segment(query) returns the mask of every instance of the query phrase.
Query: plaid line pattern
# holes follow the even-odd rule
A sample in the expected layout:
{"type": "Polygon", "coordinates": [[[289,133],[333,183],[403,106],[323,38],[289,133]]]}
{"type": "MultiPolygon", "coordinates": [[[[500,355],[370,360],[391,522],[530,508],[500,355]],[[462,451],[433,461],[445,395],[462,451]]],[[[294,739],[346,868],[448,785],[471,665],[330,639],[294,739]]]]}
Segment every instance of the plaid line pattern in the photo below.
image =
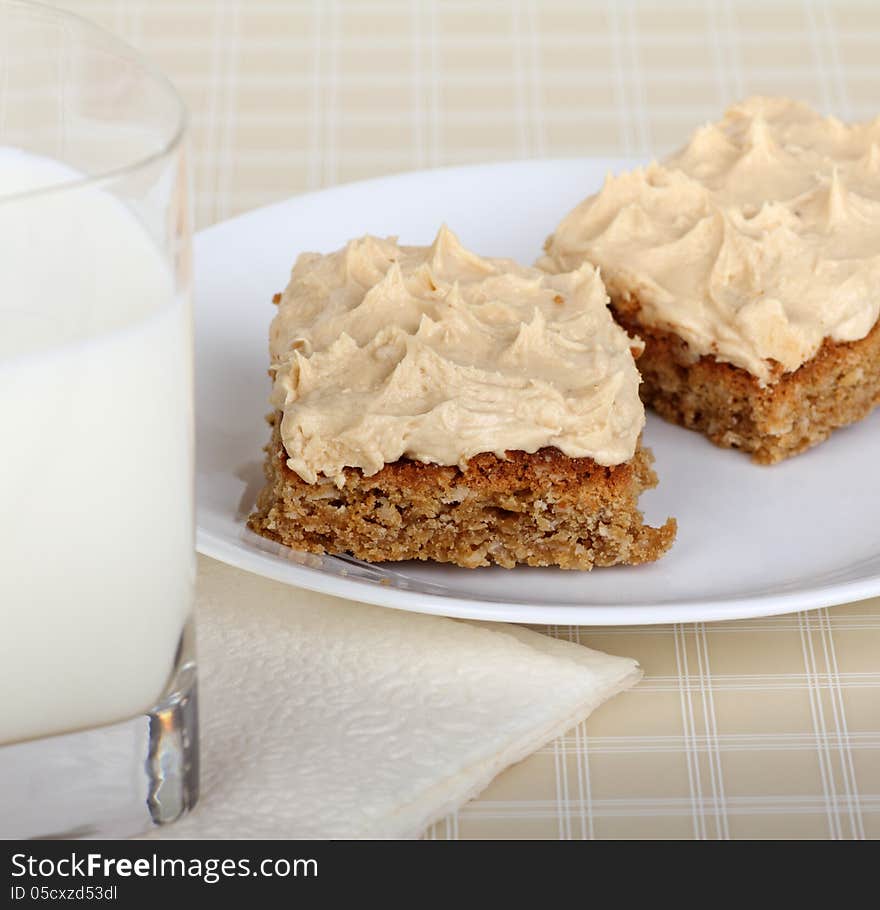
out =
{"type": "MultiPolygon", "coordinates": [[[[714,119],[728,102],[755,92],[790,94],[846,118],[872,117],[880,111],[880,9],[875,2],[728,0],[645,2],[605,0],[80,0],[60,4],[102,23],[140,48],[175,81],[191,108],[199,226],[296,193],[378,174],[450,164],[526,157],[665,153],[701,120],[714,119]]],[[[729,623],[620,628],[553,627],[549,633],[641,660],[647,679],[547,747],[501,775],[480,798],[431,828],[430,838],[865,838],[880,837],[880,599],[799,615],[729,623]]]]}

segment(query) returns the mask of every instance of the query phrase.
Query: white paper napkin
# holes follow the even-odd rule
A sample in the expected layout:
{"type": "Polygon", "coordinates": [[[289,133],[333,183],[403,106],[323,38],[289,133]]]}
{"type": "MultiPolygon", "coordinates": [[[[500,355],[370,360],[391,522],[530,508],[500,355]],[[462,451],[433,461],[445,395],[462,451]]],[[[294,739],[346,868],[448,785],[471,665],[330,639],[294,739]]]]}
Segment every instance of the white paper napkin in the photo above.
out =
{"type": "Polygon", "coordinates": [[[379,608],[311,593],[245,574],[201,558],[198,614],[203,797],[194,813],[176,825],[157,830],[151,837],[192,838],[406,838],[419,836],[426,827],[480,792],[503,769],[534,751],[587,716],[607,698],[635,684],[642,674],[634,660],[611,656],[515,626],[464,622],[379,608]]]}

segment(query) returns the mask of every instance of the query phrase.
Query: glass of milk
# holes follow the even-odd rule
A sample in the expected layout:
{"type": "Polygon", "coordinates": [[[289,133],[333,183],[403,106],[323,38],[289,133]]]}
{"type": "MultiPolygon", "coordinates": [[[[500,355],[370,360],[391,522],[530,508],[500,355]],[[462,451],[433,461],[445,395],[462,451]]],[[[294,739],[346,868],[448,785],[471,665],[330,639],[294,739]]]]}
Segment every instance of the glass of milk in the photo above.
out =
{"type": "Polygon", "coordinates": [[[193,390],[189,183],[184,142],[185,110],[171,85],[125,45],[87,22],[62,12],[16,0],[0,0],[0,837],[124,836],[174,821],[194,805],[198,787],[196,674],[193,646],[193,390]]]}

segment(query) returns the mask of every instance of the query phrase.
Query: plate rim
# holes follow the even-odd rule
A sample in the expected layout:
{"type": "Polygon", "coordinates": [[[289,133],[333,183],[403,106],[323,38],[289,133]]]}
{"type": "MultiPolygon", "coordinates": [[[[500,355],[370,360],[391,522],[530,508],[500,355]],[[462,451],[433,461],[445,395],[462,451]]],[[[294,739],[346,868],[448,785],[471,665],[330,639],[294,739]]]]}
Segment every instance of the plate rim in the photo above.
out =
{"type": "Polygon", "coordinates": [[[332,574],[320,569],[281,561],[267,553],[245,549],[199,526],[197,530],[197,551],[203,555],[267,578],[310,591],[405,611],[467,619],[547,625],[625,626],[656,625],[684,622],[710,622],[769,617],[818,609],[880,596],[880,575],[841,583],[759,596],[694,600],[687,603],[687,609],[704,611],[711,608],[717,615],[711,618],[672,619],[668,613],[676,607],[670,603],[642,605],[549,603],[529,604],[497,600],[475,600],[453,594],[443,595],[417,591],[332,574]],[[505,609],[505,616],[496,615],[499,608],[505,609]]]}
{"type": "MultiPolygon", "coordinates": [[[[824,608],[880,596],[880,572],[843,582],[741,597],[691,599],[684,608],[698,614],[689,618],[672,617],[676,604],[662,603],[632,605],[613,603],[578,605],[567,603],[515,603],[503,600],[478,600],[455,594],[434,594],[333,574],[319,568],[297,565],[218,535],[200,522],[201,510],[196,493],[196,550],[201,554],[238,568],[297,588],[404,611],[486,621],[526,623],[536,625],[636,626],[692,622],[710,622],[769,617],[824,608]]],[[[649,160],[646,156],[611,155],[522,158],[413,170],[355,180],[297,194],[262,205],[194,232],[193,249],[211,235],[234,227],[237,223],[287,206],[360,188],[439,175],[472,174],[502,168],[525,168],[610,162],[639,166],[649,160]]]]}
{"type": "Polygon", "coordinates": [[[212,224],[193,232],[193,242],[217,230],[228,227],[239,221],[297,201],[306,201],[318,197],[392,181],[403,181],[424,176],[460,173],[475,173],[481,170],[492,170],[500,168],[547,166],[555,164],[565,166],[603,162],[626,162],[627,167],[637,167],[647,165],[655,157],[642,155],[596,155],[592,156],[557,156],[505,159],[467,164],[446,165],[430,168],[422,168],[342,182],[318,189],[295,193],[283,199],[263,204],[212,224]]]}

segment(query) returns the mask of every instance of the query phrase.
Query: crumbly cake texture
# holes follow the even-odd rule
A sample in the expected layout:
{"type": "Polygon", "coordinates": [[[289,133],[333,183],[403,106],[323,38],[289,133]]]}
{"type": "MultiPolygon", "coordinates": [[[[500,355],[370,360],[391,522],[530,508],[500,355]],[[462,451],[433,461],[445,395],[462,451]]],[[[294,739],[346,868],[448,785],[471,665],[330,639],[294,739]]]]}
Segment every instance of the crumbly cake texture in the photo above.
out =
{"type": "Polygon", "coordinates": [[[743,450],[760,464],[772,464],[799,453],[827,439],[834,430],[863,419],[880,403],[880,323],[862,340],[838,343],[826,338],[817,354],[794,372],[784,372],[776,365],[775,382],[764,387],[748,371],[710,356],[695,357],[685,341],[676,334],[642,324],[639,320],[639,302],[631,297],[612,295],[611,307],[620,325],[643,339],[646,347],[638,362],[643,381],[640,390],[644,402],[668,421],[701,432],[718,446],[743,450]]]}
{"type": "Polygon", "coordinates": [[[594,567],[655,561],[673,544],[677,525],[671,517],[660,529],[646,526],[637,505],[639,493],[657,484],[650,451],[639,446],[630,462],[607,468],[588,458],[572,458],[551,447],[530,454],[514,450],[505,459],[489,453],[472,457],[464,469],[402,459],[367,477],[357,468],[347,468],[342,488],[326,477],[309,484],[288,467],[277,414],[269,418],[274,427],[265,465],[267,482],[248,524],[253,531],[297,550],[332,554],[347,553],[366,561],[432,560],[472,568],[494,564],[509,568],[519,564],[588,570],[594,567]]]}

